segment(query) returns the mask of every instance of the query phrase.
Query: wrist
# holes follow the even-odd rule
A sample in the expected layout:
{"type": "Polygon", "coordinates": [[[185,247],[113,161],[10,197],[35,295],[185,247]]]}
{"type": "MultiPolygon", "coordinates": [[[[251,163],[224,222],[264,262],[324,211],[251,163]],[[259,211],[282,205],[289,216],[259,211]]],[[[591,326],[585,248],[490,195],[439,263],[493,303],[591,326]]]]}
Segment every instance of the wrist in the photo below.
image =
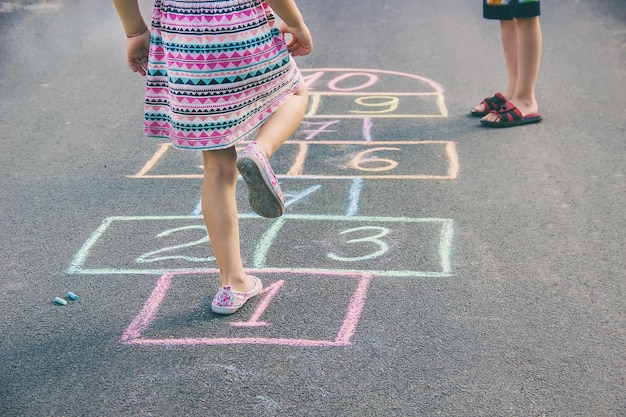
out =
{"type": "Polygon", "coordinates": [[[136,37],[142,35],[148,31],[149,30],[147,26],[144,23],[143,28],[142,28],[136,31],[126,35],[127,38],[131,38],[136,37]]]}

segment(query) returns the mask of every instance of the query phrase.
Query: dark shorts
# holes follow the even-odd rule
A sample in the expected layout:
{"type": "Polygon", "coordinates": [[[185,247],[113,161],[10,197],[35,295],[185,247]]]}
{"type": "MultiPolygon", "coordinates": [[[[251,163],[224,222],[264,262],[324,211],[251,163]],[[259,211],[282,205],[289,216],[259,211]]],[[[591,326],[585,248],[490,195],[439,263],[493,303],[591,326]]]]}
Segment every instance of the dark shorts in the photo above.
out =
{"type": "Polygon", "coordinates": [[[483,15],[486,19],[509,20],[516,18],[526,18],[535,17],[540,15],[540,0],[483,0],[483,15]]]}

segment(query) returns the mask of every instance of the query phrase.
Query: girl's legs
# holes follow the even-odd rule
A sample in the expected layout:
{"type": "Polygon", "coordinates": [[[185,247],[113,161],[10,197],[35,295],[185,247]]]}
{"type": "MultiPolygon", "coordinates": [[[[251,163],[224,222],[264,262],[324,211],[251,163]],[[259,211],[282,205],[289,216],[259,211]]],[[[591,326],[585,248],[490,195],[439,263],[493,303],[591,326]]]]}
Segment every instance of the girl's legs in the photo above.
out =
{"type": "Polygon", "coordinates": [[[296,130],[302,121],[308,105],[308,89],[303,85],[300,90],[287,100],[260,128],[255,139],[256,142],[268,159],[272,156],[275,152],[296,130]]]}
{"type": "Polygon", "coordinates": [[[203,151],[204,173],[202,188],[202,207],[203,215],[210,241],[220,272],[220,286],[230,285],[232,290],[248,292],[252,289],[253,283],[246,275],[241,259],[240,248],[238,217],[235,193],[238,173],[235,163],[236,159],[236,152],[234,147],[222,150],[212,151],[203,151]]]}
{"type": "MultiPolygon", "coordinates": [[[[517,18],[513,20],[516,34],[516,41],[515,48],[511,48],[510,51],[515,51],[516,57],[516,76],[513,93],[511,97],[507,96],[510,102],[514,104],[521,112],[523,116],[538,112],[538,105],[535,95],[535,88],[538,75],[542,45],[542,35],[538,16],[530,18],[517,18]]],[[[500,116],[493,114],[489,114],[481,120],[497,122],[500,116]]],[[[505,56],[506,54],[506,44],[505,46],[505,56]]],[[[509,69],[509,77],[511,72],[509,69]]]]}
{"type": "MultiPolygon", "coordinates": [[[[204,173],[202,188],[202,200],[203,216],[211,244],[220,272],[220,287],[229,285],[233,291],[249,292],[254,285],[251,279],[247,277],[241,260],[238,216],[235,191],[239,172],[236,166],[237,154],[234,147],[216,151],[203,151],[204,173]]],[[[306,87],[302,86],[299,91],[286,102],[262,125],[257,134],[256,142],[268,159],[296,130],[304,116],[308,103],[308,93],[306,87]]]]}

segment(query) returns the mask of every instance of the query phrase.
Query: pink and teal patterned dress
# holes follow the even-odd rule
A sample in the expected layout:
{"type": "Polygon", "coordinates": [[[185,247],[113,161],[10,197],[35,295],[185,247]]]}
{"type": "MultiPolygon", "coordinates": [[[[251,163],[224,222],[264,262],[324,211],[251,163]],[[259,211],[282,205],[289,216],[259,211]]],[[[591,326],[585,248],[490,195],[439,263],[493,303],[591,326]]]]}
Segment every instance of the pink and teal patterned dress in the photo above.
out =
{"type": "Polygon", "coordinates": [[[182,1],[156,0],[153,12],[146,91],[144,133],[149,136],[169,139],[175,147],[186,149],[215,150],[233,146],[257,128],[300,88],[302,77],[293,59],[288,52],[284,40],[270,7],[258,0],[202,1],[182,1]]]}

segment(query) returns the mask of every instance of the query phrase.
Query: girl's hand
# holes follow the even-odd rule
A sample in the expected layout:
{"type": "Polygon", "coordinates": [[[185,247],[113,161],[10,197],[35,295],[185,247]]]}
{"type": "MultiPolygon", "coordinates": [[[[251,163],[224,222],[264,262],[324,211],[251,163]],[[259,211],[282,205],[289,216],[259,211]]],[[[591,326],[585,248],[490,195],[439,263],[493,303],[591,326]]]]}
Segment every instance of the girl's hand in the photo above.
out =
{"type": "Polygon", "coordinates": [[[132,71],[138,73],[142,76],[145,76],[147,68],[150,34],[150,30],[146,30],[143,34],[137,36],[131,37],[127,39],[127,65],[132,71]]]}
{"type": "Polygon", "coordinates": [[[294,27],[288,26],[285,22],[281,21],[279,28],[283,35],[290,34],[291,38],[287,45],[288,52],[295,56],[301,56],[309,54],[312,50],[313,44],[311,35],[307,26],[303,24],[301,27],[294,27]]]}

